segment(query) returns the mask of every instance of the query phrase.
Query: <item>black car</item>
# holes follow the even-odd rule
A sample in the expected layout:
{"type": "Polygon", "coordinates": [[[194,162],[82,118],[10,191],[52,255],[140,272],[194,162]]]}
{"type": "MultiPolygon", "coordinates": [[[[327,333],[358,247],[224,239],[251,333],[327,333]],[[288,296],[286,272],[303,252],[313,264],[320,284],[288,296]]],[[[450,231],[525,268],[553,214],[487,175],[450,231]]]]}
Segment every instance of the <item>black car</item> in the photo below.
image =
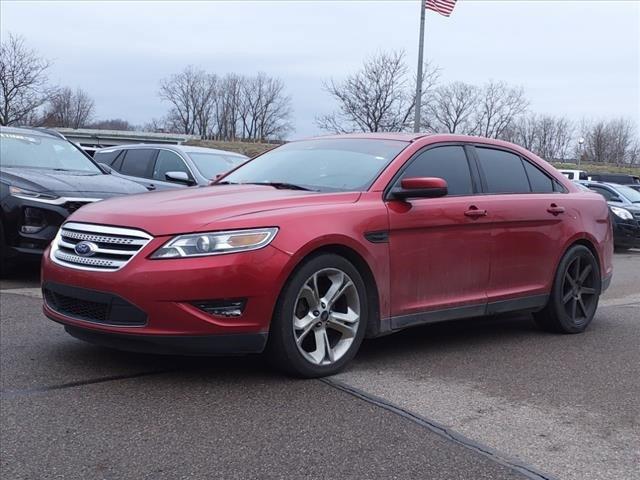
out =
{"type": "Polygon", "coordinates": [[[588,180],[593,181],[611,183],[626,185],[640,185],[640,177],[634,175],[609,173],[592,173],[588,174],[588,180]]]}
{"type": "Polygon", "coordinates": [[[100,167],[78,147],[56,132],[46,130],[23,128],[0,127],[0,270],[4,273],[17,259],[39,259],[47,245],[54,237],[60,225],[68,215],[85,204],[114,196],[146,192],[145,188],[134,182],[110,174],[100,167]]]}
{"type": "Polygon", "coordinates": [[[218,175],[226,172],[247,161],[248,157],[237,153],[201,147],[181,145],[169,145],[140,144],[136,145],[124,145],[97,150],[93,156],[95,161],[112,169],[125,178],[135,181],[149,190],[160,190],[200,185],[205,186],[218,175]]]}
{"type": "Polygon", "coordinates": [[[614,239],[615,247],[619,249],[640,248],[640,192],[633,189],[626,185],[621,185],[610,183],[587,181],[579,182],[591,190],[601,194],[606,200],[609,206],[613,223],[614,239]]]}

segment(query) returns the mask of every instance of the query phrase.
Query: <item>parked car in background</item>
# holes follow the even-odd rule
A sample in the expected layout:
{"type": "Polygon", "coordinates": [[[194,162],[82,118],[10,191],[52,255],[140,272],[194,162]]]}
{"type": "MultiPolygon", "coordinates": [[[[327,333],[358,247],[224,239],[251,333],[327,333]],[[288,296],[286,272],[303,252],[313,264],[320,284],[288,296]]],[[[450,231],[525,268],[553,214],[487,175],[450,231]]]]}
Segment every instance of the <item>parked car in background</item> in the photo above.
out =
{"type": "Polygon", "coordinates": [[[588,173],[588,180],[592,181],[612,183],[619,184],[640,184],[640,177],[634,175],[611,173],[588,173]]]}
{"type": "Polygon", "coordinates": [[[373,337],[428,323],[514,311],[532,312],[540,326],[555,332],[578,333],[585,330],[594,317],[600,294],[611,281],[613,244],[609,210],[601,196],[582,191],[541,158],[511,143],[475,137],[389,133],[333,136],[287,143],[246,162],[207,188],[167,191],[137,197],[135,202],[117,198],[82,208],[65,223],[43,260],[42,279],[45,315],[64,325],[68,333],[83,340],[127,350],[200,354],[267,353],[276,365],[296,375],[310,377],[335,374],[353,358],[365,336],[373,337]],[[122,245],[116,255],[110,245],[122,245]]]}
{"type": "Polygon", "coordinates": [[[206,185],[217,176],[227,172],[249,158],[237,153],[200,147],[177,145],[136,144],[105,148],[97,151],[94,155],[94,159],[98,162],[104,164],[126,178],[137,182],[149,190],[160,190],[198,185],[202,186],[206,185]]]}
{"type": "Polygon", "coordinates": [[[581,184],[603,196],[609,205],[612,215],[615,247],[619,249],[640,248],[640,191],[633,189],[626,185],[621,185],[601,182],[583,181],[581,184]]]}
{"type": "Polygon", "coordinates": [[[561,169],[559,169],[560,174],[561,173],[570,180],[586,180],[588,179],[587,172],[583,170],[561,169]]]}
{"type": "Polygon", "coordinates": [[[54,237],[59,227],[67,216],[85,204],[114,196],[146,192],[144,188],[134,182],[111,175],[104,171],[76,145],[68,141],[57,132],[39,129],[0,127],[0,250],[0,268],[4,273],[19,259],[40,259],[42,252],[54,237]]]}

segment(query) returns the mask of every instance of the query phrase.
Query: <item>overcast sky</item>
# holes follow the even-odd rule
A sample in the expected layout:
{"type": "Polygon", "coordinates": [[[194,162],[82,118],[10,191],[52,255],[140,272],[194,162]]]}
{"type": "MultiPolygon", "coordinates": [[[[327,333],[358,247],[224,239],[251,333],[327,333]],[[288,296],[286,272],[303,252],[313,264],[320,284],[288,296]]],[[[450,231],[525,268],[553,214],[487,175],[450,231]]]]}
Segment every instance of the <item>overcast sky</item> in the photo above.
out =
{"type": "MultiPolygon", "coordinates": [[[[123,118],[135,124],[143,124],[153,117],[163,117],[169,107],[157,97],[159,80],[191,64],[221,75],[230,72],[253,74],[260,70],[283,79],[293,100],[295,132],[293,138],[319,133],[313,118],[332,109],[332,102],[320,86],[323,79],[340,78],[358,69],[365,57],[381,50],[405,50],[412,69],[416,67],[420,1],[300,1],[172,2],[168,1],[118,2],[0,1],[0,26],[3,39],[9,32],[23,35],[31,47],[53,62],[49,77],[52,83],[84,88],[95,99],[97,118],[123,118]]],[[[640,120],[640,1],[615,1],[509,0],[502,1],[460,0],[450,19],[427,12],[426,57],[441,68],[441,79],[481,83],[493,78],[524,87],[533,111],[567,116],[573,119],[625,116],[640,120]]]]}

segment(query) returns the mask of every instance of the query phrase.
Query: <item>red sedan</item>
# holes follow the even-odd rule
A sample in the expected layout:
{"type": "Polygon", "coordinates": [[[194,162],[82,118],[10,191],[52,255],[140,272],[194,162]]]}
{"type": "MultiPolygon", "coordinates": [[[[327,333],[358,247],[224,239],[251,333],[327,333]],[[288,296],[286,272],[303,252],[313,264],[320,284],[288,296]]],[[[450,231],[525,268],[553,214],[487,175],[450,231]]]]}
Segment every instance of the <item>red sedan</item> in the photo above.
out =
{"type": "Polygon", "coordinates": [[[516,145],[489,139],[448,135],[366,134],[327,137],[288,143],[241,165],[209,187],[123,197],[87,205],[68,218],[45,256],[42,269],[45,314],[79,339],[122,349],[166,353],[229,354],[266,352],[279,367],[298,375],[309,377],[334,374],[353,358],[364,339],[427,323],[515,311],[529,311],[543,328],[562,333],[581,333],[593,319],[601,292],[609,285],[612,274],[612,231],[608,208],[601,195],[580,190],[546,162],[516,145]]]}

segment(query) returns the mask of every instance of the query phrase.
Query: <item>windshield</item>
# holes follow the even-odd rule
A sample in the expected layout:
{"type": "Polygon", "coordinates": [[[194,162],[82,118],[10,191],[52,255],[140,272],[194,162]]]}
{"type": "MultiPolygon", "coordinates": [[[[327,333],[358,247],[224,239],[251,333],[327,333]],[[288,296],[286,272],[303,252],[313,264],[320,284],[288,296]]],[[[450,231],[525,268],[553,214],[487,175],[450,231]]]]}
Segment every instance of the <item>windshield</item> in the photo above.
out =
{"type": "Polygon", "coordinates": [[[68,141],[53,137],[20,133],[10,133],[0,132],[0,166],[5,167],[34,168],[85,172],[98,174],[103,173],[91,161],[68,141]]]}
{"type": "Polygon", "coordinates": [[[407,146],[409,142],[371,139],[321,139],[288,143],[262,155],[242,166],[224,178],[222,182],[237,183],[272,183],[291,184],[319,191],[362,191],[367,189],[395,156],[407,146]]]}
{"type": "Polygon", "coordinates": [[[633,203],[640,203],[640,193],[632,188],[625,186],[620,185],[615,188],[621,194],[629,201],[633,203]]]}
{"type": "Polygon", "coordinates": [[[213,179],[216,175],[227,172],[248,159],[247,157],[214,153],[200,152],[187,152],[189,156],[202,176],[208,179],[213,179]]]}

